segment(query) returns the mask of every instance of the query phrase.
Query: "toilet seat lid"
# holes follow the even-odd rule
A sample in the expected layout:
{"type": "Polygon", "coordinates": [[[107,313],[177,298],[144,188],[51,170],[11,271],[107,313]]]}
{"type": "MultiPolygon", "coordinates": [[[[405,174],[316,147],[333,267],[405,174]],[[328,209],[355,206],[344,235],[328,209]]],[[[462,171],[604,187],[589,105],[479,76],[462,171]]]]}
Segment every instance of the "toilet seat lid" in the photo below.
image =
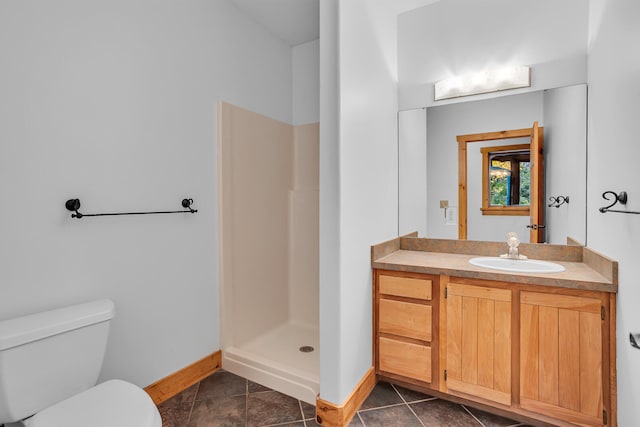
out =
{"type": "Polygon", "coordinates": [[[28,420],[27,427],[55,427],[59,426],[72,427],[161,427],[162,422],[157,408],[147,393],[140,388],[130,383],[119,380],[109,380],[41,411],[28,420]]]}

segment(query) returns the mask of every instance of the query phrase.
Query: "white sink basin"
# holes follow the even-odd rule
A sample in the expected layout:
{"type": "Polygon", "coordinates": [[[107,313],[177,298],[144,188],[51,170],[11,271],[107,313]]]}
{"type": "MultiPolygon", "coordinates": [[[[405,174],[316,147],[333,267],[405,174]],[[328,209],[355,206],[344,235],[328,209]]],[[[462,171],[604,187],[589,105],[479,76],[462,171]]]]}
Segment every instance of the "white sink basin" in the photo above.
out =
{"type": "Polygon", "coordinates": [[[473,265],[479,267],[497,270],[524,273],[556,273],[564,271],[564,267],[558,264],[550,262],[538,260],[518,260],[495,257],[477,257],[469,260],[468,262],[473,265]]]}

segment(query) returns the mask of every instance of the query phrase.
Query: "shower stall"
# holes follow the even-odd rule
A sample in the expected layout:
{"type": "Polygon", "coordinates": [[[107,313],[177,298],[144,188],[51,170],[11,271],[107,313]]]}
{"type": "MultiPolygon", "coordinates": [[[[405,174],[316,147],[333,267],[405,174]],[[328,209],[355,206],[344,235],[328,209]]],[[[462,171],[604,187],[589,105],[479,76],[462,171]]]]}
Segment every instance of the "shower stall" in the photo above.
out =
{"type": "Polygon", "coordinates": [[[319,291],[318,287],[319,225],[319,124],[293,126],[226,103],[220,102],[218,106],[217,165],[219,217],[221,316],[221,341],[224,369],[276,390],[313,404],[319,391],[319,291]]]}

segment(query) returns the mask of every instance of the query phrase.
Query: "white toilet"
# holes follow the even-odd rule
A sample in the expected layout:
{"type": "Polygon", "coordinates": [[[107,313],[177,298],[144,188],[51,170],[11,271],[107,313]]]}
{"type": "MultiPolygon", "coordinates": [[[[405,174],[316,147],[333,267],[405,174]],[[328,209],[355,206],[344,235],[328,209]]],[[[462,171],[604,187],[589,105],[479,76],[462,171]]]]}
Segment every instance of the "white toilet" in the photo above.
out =
{"type": "Polygon", "coordinates": [[[110,321],[114,315],[114,303],[109,300],[101,300],[7,320],[0,321],[0,423],[8,427],[161,427],[162,423],[159,412],[150,397],[140,388],[124,381],[111,380],[95,386],[100,372],[106,346],[110,321]]]}

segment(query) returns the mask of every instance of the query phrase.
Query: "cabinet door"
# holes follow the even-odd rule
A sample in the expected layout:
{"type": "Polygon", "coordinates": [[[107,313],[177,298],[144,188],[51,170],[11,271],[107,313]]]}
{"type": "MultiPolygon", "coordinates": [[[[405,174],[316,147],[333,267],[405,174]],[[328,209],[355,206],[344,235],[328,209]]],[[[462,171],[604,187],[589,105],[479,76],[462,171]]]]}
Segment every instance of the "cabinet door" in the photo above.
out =
{"type": "Polygon", "coordinates": [[[447,287],[446,314],[446,369],[447,375],[446,384],[448,391],[457,391],[507,405],[511,404],[511,290],[459,284],[451,282],[447,287]]]}
{"type": "Polygon", "coordinates": [[[601,301],[596,298],[529,292],[521,292],[520,377],[521,408],[553,416],[575,423],[590,425],[602,425],[603,396],[602,379],[602,334],[601,301]]]}

